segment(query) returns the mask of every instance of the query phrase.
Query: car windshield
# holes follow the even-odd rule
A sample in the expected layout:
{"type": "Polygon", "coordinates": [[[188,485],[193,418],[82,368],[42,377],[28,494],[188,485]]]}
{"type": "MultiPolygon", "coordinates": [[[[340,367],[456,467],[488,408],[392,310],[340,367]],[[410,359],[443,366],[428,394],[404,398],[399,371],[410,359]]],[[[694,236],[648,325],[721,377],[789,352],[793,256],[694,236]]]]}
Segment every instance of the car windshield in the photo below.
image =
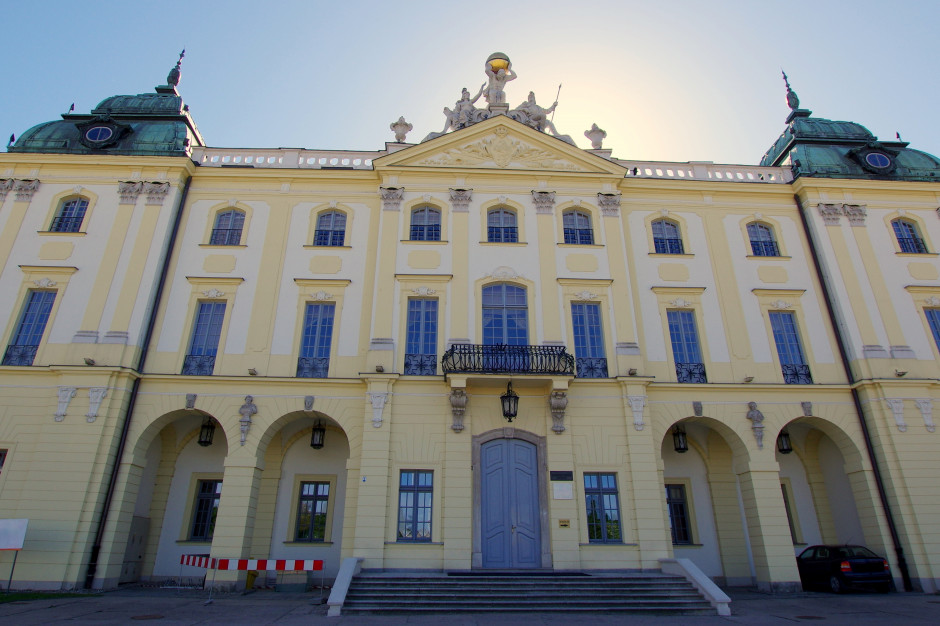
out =
{"type": "Polygon", "coordinates": [[[846,546],[838,548],[838,554],[839,558],[850,558],[854,557],[873,558],[879,558],[877,555],[867,548],[860,546],[846,546]]]}

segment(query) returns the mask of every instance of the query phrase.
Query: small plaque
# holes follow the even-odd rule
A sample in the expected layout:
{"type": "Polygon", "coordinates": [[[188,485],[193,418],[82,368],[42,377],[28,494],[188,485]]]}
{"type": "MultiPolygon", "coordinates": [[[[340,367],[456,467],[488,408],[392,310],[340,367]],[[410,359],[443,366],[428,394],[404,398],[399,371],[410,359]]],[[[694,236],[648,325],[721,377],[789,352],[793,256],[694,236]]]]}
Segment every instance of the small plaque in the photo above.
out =
{"type": "Polygon", "coordinates": [[[550,471],[550,481],[573,481],[573,471],[550,471]]]}
{"type": "Polygon", "coordinates": [[[559,527],[562,528],[569,528],[570,526],[570,520],[568,519],[559,519],[559,527]]]}
{"type": "Polygon", "coordinates": [[[553,492],[553,498],[556,500],[569,500],[573,499],[573,485],[569,482],[557,482],[552,484],[553,492]]]}

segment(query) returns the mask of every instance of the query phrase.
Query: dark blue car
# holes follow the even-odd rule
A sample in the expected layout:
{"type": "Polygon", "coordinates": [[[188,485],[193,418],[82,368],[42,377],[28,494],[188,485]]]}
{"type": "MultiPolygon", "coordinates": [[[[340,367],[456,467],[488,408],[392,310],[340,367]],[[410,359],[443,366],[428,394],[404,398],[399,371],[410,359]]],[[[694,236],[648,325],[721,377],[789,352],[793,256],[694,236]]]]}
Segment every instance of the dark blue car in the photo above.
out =
{"type": "Polygon", "coordinates": [[[814,587],[827,587],[834,593],[840,593],[851,588],[868,588],[886,592],[890,590],[893,583],[888,561],[865,547],[850,545],[816,545],[806,549],[796,558],[803,588],[807,590],[814,587]]]}

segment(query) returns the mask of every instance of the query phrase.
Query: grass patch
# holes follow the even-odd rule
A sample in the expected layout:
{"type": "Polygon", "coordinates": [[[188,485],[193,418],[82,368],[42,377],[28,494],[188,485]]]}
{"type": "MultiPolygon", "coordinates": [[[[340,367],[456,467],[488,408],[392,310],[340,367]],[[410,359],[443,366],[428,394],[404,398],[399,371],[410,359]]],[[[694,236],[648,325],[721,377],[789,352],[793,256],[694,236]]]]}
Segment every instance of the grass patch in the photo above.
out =
{"type": "Polygon", "coordinates": [[[30,592],[0,592],[0,604],[5,603],[67,598],[78,598],[93,597],[100,594],[75,593],[63,592],[30,592]]]}

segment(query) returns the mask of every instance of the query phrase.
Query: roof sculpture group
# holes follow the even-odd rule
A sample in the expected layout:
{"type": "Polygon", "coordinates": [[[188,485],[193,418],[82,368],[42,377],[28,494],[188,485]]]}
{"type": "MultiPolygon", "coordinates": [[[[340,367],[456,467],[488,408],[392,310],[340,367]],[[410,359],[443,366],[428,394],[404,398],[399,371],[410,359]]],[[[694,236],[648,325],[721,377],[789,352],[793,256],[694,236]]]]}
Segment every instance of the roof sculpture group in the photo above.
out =
{"type": "Polygon", "coordinates": [[[534,92],[530,91],[527,100],[511,110],[506,102],[505,85],[519,76],[513,70],[508,56],[497,51],[487,58],[484,69],[488,80],[471,99],[468,88],[463,88],[461,97],[455,104],[454,108],[444,107],[443,111],[446,118],[444,129],[438,133],[432,132],[421,141],[426,141],[439,137],[452,130],[458,130],[498,115],[505,115],[516,121],[542,132],[546,132],[570,144],[575,145],[571,137],[558,132],[549,116],[553,113],[558,104],[557,99],[548,109],[537,104],[534,92]],[[475,105],[482,95],[487,103],[486,108],[477,108],[475,105]]]}

